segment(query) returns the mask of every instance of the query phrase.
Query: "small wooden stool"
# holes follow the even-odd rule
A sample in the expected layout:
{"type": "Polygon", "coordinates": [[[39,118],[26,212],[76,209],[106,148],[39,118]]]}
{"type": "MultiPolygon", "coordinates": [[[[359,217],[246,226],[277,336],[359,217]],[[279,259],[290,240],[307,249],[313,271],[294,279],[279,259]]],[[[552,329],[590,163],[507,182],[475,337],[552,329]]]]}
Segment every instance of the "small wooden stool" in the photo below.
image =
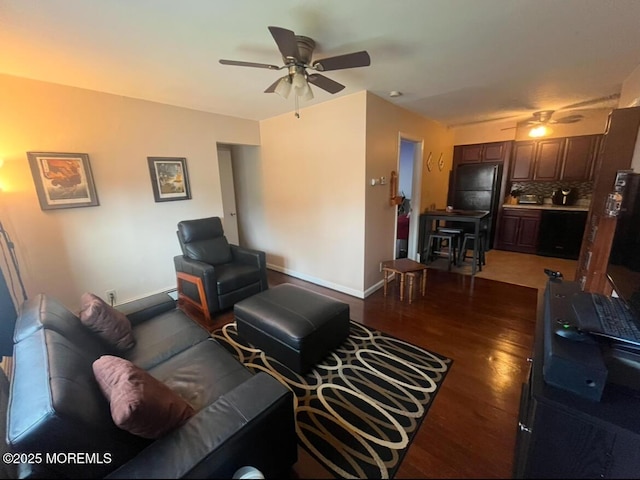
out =
{"type": "Polygon", "coordinates": [[[409,295],[409,304],[411,304],[413,299],[414,287],[414,280],[417,275],[421,275],[421,279],[420,290],[422,296],[424,296],[426,292],[426,269],[419,272],[407,272],[406,275],[409,279],[408,283],[409,295]]]}
{"type": "Polygon", "coordinates": [[[411,303],[413,299],[413,286],[415,277],[418,273],[422,273],[422,284],[421,291],[423,296],[425,295],[426,287],[426,274],[427,266],[423,264],[407,258],[403,258],[394,260],[383,262],[382,269],[384,276],[384,288],[383,292],[385,297],[387,294],[389,277],[393,274],[398,274],[400,277],[400,301],[404,301],[404,295],[405,275],[409,276],[409,303],[411,303]]]}

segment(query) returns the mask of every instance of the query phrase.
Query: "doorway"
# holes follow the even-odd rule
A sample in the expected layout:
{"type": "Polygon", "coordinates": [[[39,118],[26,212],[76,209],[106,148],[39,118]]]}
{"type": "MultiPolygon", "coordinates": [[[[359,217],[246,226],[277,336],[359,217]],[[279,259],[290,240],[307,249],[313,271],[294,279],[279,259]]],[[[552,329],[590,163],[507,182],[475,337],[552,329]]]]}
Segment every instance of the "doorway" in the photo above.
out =
{"type": "Polygon", "coordinates": [[[217,145],[218,164],[220,179],[222,201],[224,232],[230,244],[239,245],[239,239],[234,181],[232,162],[231,147],[224,145],[217,145]]]}
{"type": "Polygon", "coordinates": [[[395,258],[409,258],[413,260],[418,260],[417,244],[418,242],[421,187],[423,147],[423,140],[400,133],[398,151],[398,192],[403,198],[403,202],[397,206],[395,249],[395,258]]]}

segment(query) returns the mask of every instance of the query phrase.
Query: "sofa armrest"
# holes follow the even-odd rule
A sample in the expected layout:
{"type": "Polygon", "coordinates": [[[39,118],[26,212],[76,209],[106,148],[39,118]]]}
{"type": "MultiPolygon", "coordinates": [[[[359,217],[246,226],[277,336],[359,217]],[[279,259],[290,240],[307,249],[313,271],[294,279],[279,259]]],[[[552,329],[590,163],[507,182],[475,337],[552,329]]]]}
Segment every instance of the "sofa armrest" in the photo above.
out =
{"type": "Polygon", "coordinates": [[[127,316],[132,325],[136,325],[165,312],[172,310],[176,308],[176,303],[174,299],[166,293],[161,293],[119,305],[116,308],[127,316]]]}
{"type": "Polygon", "coordinates": [[[279,478],[288,477],[288,470],[297,460],[297,444],[293,408],[293,396],[291,391],[268,374],[260,372],[200,411],[182,426],[157,440],[134,458],[111,473],[108,478],[231,478],[234,472],[242,466],[249,465],[256,467],[268,478],[275,477],[279,478]]]}
{"type": "Polygon", "coordinates": [[[266,290],[268,287],[268,283],[266,271],[266,255],[263,251],[237,246],[239,245],[230,244],[231,249],[234,259],[240,262],[240,263],[252,265],[259,267],[261,271],[261,290],[266,290]]]}

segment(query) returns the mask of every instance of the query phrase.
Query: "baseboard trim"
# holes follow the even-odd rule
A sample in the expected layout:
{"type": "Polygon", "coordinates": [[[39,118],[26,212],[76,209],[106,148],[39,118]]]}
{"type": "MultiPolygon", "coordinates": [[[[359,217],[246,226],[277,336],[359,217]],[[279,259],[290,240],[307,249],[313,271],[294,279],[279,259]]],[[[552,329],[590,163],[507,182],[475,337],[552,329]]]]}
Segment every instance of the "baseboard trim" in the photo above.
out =
{"type": "Polygon", "coordinates": [[[368,294],[362,291],[350,288],[330,282],[283,267],[267,263],[267,268],[314,284],[344,293],[357,298],[364,299],[368,294]]]}
{"type": "Polygon", "coordinates": [[[372,294],[384,286],[384,280],[381,280],[375,284],[367,289],[365,290],[364,295],[365,298],[372,294]]]}

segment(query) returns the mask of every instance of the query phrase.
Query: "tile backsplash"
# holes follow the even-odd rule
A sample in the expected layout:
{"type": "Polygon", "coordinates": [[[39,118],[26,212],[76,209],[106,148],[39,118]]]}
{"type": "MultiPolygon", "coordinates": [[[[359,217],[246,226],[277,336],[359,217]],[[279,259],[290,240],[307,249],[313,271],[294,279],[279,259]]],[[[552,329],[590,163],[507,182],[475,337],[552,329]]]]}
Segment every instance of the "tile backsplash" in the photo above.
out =
{"type": "Polygon", "coordinates": [[[590,199],[593,189],[593,182],[568,182],[564,181],[542,182],[537,181],[535,182],[512,182],[508,192],[515,190],[519,190],[521,194],[528,194],[541,195],[545,198],[550,198],[554,190],[567,187],[576,189],[578,193],[578,199],[590,199]]]}

